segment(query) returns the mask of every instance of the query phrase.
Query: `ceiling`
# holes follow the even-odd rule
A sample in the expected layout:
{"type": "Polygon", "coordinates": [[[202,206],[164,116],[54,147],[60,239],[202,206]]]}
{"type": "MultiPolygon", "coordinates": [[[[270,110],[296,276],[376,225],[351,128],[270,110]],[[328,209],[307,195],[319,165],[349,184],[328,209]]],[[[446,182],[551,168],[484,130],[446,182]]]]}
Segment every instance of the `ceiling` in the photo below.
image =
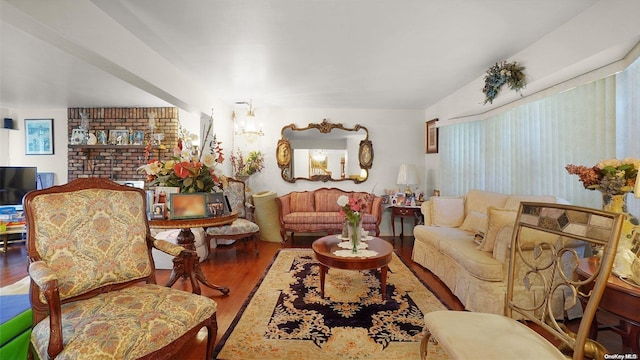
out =
{"type": "Polygon", "coordinates": [[[516,54],[595,4],[596,0],[269,0],[262,1],[222,0],[0,0],[0,106],[11,108],[54,108],[104,106],[174,106],[207,110],[204,105],[214,99],[230,104],[251,99],[256,107],[385,109],[424,109],[481,76],[490,65],[516,54]]]}

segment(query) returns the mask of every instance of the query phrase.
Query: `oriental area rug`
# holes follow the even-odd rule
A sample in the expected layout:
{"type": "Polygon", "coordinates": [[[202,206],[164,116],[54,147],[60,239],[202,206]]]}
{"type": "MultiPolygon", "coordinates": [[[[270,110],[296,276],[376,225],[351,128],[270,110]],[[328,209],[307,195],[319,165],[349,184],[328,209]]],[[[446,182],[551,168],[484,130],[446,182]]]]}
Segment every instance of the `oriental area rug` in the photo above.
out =
{"type": "MultiPolygon", "coordinates": [[[[325,282],[325,298],[320,297],[319,267],[311,249],[281,249],[216,348],[213,355],[217,359],[420,359],[420,342],[424,335],[424,314],[433,311],[447,309],[440,301],[395,253],[389,266],[387,286],[387,301],[381,301],[379,270],[367,271],[356,271],[329,269],[325,282]]],[[[447,358],[437,347],[430,346],[430,359],[447,358]]]]}

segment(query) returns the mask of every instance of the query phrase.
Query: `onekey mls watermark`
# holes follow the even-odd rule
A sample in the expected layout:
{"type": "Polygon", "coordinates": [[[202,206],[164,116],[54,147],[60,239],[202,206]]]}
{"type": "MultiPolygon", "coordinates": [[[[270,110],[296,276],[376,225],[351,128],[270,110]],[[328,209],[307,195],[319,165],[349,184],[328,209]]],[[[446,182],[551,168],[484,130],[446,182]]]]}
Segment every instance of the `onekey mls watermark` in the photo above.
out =
{"type": "Polygon", "coordinates": [[[638,358],[638,354],[634,353],[630,353],[620,354],[612,353],[614,354],[606,354],[604,355],[604,359],[615,360],[637,360],[638,358]]]}

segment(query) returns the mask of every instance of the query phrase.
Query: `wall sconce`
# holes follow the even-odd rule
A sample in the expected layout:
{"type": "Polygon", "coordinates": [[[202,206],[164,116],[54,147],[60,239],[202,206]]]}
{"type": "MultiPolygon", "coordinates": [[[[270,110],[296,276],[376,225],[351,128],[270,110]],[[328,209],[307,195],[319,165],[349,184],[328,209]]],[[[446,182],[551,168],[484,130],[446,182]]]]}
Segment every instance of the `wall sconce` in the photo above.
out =
{"type": "Polygon", "coordinates": [[[262,125],[256,125],[255,116],[255,110],[252,106],[252,102],[251,100],[248,102],[236,102],[237,105],[246,105],[249,107],[245,118],[243,122],[238,121],[235,111],[233,112],[232,117],[235,123],[234,126],[234,133],[237,135],[241,135],[245,137],[248,142],[252,142],[256,140],[258,136],[264,136],[264,133],[262,129],[262,125]]]}

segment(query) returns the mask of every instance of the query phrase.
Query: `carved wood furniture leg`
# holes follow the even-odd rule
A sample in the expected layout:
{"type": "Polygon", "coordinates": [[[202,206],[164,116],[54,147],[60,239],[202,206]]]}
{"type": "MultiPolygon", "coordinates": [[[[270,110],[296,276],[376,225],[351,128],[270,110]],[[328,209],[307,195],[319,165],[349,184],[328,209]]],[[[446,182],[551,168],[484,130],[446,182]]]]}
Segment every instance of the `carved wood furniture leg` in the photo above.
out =
{"type": "Polygon", "coordinates": [[[211,283],[207,280],[201,268],[199,263],[194,264],[194,271],[195,279],[204,285],[208,287],[219,291],[224,295],[228,295],[230,291],[230,289],[226,286],[222,286],[211,283]]]}
{"type": "MultiPolygon", "coordinates": [[[[183,264],[178,264],[178,262],[182,263],[181,258],[174,262],[175,280],[174,276],[173,270],[169,282],[173,281],[170,285],[174,284],[178,276],[189,277],[194,293],[200,294],[200,287],[198,283],[199,282],[208,287],[219,291],[226,295],[230,292],[229,288],[225,286],[220,286],[209,282],[206,278],[200,266],[199,260],[194,258],[190,258],[183,264]],[[184,269],[188,266],[188,270],[184,269]]],[[[190,228],[182,228],[176,239],[177,243],[187,249],[195,251],[195,238],[190,228]]]]}
{"type": "Polygon", "coordinates": [[[172,287],[178,279],[179,278],[183,276],[184,272],[184,263],[182,259],[177,257],[176,257],[172,260],[174,265],[173,266],[169,279],[165,285],[165,286],[170,287],[172,287]]]}
{"type": "Polygon", "coordinates": [[[387,278],[388,266],[386,265],[380,269],[381,277],[381,291],[382,301],[386,301],[386,286],[387,278]]]}
{"type": "Polygon", "coordinates": [[[329,268],[321,264],[319,264],[320,268],[320,277],[321,293],[321,297],[324,298],[325,286],[325,282],[326,274],[329,268]]]}

